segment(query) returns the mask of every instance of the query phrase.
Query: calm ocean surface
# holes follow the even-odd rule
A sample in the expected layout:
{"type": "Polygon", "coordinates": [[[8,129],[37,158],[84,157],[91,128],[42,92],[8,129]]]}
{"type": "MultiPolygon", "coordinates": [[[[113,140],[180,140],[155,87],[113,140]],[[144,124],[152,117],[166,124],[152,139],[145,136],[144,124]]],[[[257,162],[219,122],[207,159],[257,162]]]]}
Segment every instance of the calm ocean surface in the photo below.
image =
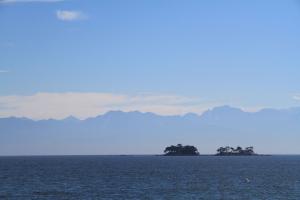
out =
{"type": "Polygon", "coordinates": [[[300,156],[229,157],[202,156],[198,157],[173,157],[151,156],[49,156],[47,157],[0,157],[0,199],[271,199],[300,199],[300,156]]]}

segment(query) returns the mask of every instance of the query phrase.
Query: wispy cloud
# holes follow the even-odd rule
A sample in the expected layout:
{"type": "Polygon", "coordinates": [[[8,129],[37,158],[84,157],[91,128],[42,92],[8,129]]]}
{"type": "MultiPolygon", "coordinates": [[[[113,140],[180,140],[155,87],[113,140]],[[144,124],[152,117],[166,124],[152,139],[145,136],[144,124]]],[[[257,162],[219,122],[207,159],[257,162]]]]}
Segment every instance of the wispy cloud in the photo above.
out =
{"type": "Polygon", "coordinates": [[[300,102],[300,94],[297,94],[293,96],[294,101],[295,100],[299,100],[300,102]]]}
{"type": "Polygon", "coordinates": [[[2,4],[7,3],[32,3],[36,2],[43,3],[52,3],[64,1],[65,0],[0,0],[0,3],[4,3],[2,4]]]}
{"type": "Polygon", "coordinates": [[[68,10],[57,10],[56,12],[56,16],[59,20],[66,21],[73,21],[87,19],[87,15],[86,15],[80,11],[68,10]]]}
{"type": "Polygon", "coordinates": [[[130,95],[106,93],[38,93],[30,96],[0,96],[0,117],[16,116],[19,117],[28,117],[34,119],[49,119],[47,118],[61,119],[71,115],[82,119],[99,115],[112,110],[119,110],[127,112],[132,111],[151,112],[162,115],[179,115],[191,112],[198,113],[200,114],[212,105],[205,104],[201,99],[174,95],[164,95],[148,94],[130,95]]]}
{"type": "Polygon", "coordinates": [[[6,70],[0,70],[0,73],[8,73],[10,71],[6,70]]]}

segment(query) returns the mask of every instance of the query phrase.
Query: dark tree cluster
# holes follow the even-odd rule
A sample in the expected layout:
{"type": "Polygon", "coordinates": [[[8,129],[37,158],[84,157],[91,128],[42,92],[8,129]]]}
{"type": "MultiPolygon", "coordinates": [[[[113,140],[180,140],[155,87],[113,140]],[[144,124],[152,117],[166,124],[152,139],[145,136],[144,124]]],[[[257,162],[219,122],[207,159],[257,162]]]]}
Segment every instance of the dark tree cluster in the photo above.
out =
{"type": "Polygon", "coordinates": [[[184,146],[180,144],[175,145],[177,146],[172,145],[168,147],[165,148],[164,152],[166,156],[195,156],[199,155],[199,153],[196,147],[187,145],[185,146],[184,146]]]}
{"type": "Polygon", "coordinates": [[[217,149],[217,154],[215,155],[222,156],[233,156],[238,155],[236,156],[241,155],[256,155],[254,151],[254,148],[252,147],[246,147],[244,150],[243,148],[239,146],[236,148],[231,147],[227,146],[225,147],[221,147],[217,149]]]}

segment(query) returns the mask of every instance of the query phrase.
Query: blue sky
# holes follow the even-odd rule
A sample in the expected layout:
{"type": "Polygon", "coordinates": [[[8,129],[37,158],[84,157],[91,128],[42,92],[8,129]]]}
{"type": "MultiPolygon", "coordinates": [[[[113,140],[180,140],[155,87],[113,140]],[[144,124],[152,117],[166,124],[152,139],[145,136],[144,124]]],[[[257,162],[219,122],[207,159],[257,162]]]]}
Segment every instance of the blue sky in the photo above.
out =
{"type": "Polygon", "coordinates": [[[63,113],[47,113],[46,105],[53,105],[53,109],[58,111],[69,102],[58,103],[48,102],[50,97],[55,102],[61,102],[68,97],[71,104],[76,97],[78,101],[75,107],[79,106],[94,105],[95,99],[106,97],[105,110],[100,104],[97,113],[105,112],[109,109],[152,111],[162,114],[182,114],[188,112],[200,113],[204,110],[213,106],[227,104],[251,110],[267,107],[280,108],[299,106],[300,86],[300,1],[292,0],[283,1],[275,0],[256,1],[220,0],[207,1],[151,0],[146,1],[136,0],[106,0],[101,1],[93,0],[82,1],[78,0],[53,1],[33,0],[4,0],[0,5],[0,116],[27,116],[35,118],[55,117],[59,118],[72,114],[82,118],[97,114],[95,113],[77,111],[72,113],[73,106],[63,113]],[[112,106],[108,107],[110,100],[107,96],[120,97],[131,100],[117,102],[112,106]],[[42,107],[46,110],[38,116],[30,115],[42,107]],[[24,103],[24,98],[41,106],[35,107],[24,103]],[[87,102],[80,99],[90,99],[94,95],[98,96],[93,100],[87,102]],[[133,106],[138,98],[140,107],[133,106]]]}

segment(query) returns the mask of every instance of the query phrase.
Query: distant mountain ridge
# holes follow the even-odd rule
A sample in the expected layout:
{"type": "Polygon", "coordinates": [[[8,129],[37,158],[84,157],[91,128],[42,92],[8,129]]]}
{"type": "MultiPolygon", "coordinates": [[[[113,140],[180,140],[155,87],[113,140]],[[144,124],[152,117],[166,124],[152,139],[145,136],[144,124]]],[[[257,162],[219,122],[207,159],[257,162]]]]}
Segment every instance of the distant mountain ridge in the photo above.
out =
{"type": "Polygon", "coordinates": [[[300,146],[296,142],[300,135],[300,107],[279,110],[273,109],[263,109],[257,112],[245,112],[240,109],[228,106],[221,106],[209,110],[200,115],[191,113],[181,116],[162,116],[152,113],[112,111],[105,114],[83,120],[80,120],[71,116],[61,120],[41,120],[35,121],[30,119],[13,117],[5,118],[0,118],[0,155],[36,155],[53,154],[57,155],[64,154],[155,154],[162,153],[162,149],[167,145],[177,143],[193,144],[198,147],[200,153],[215,153],[215,149],[219,146],[226,145],[237,146],[235,145],[250,146],[255,146],[258,153],[300,153],[300,146]],[[287,143],[291,145],[288,148],[281,143],[287,143]]]}

